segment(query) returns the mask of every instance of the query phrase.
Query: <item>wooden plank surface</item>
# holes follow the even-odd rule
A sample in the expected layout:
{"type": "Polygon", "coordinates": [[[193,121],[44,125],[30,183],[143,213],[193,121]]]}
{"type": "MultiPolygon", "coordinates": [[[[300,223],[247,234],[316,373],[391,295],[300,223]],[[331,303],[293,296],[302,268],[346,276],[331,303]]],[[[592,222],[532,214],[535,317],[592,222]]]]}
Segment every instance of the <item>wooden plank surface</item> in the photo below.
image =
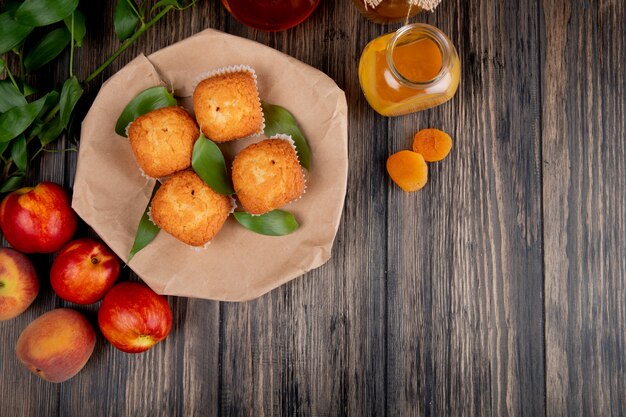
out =
{"type": "MultiPolygon", "coordinates": [[[[146,34],[92,84],[91,98],[104,80],[141,52],[148,54],[208,27],[256,40],[287,53],[329,74],[345,92],[348,100],[350,169],[345,207],[331,262],[254,301],[239,304],[169,297],[176,321],[170,337],[147,353],[132,356],[115,350],[100,335],[93,357],[81,373],[64,384],[47,384],[26,372],[16,361],[13,348],[21,329],[43,312],[67,304],[54,297],[47,281],[51,256],[34,256],[43,284],[42,294],[27,312],[11,322],[0,322],[0,416],[397,416],[528,416],[626,416],[626,250],[623,241],[626,231],[626,79],[623,60],[626,55],[626,8],[622,0],[586,2],[549,1],[445,0],[435,13],[418,15],[413,21],[428,22],[445,30],[456,44],[462,60],[462,83],[456,97],[446,105],[410,116],[389,119],[378,116],[365,102],[358,83],[357,64],[362,48],[373,38],[400,26],[372,24],[360,16],[350,0],[324,0],[309,20],[291,31],[269,34],[246,28],[233,19],[217,0],[208,0],[185,12],[172,14],[146,34]],[[410,147],[412,133],[423,127],[439,127],[453,134],[455,147],[447,160],[430,166],[429,186],[417,194],[404,194],[388,178],[383,167],[388,154],[410,147]]],[[[119,45],[112,30],[113,0],[82,5],[90,28],[84,46],[75,57],[79,79],[90,72],[119,45]]],[[[76,153],[46,153],[33,168],[29,183],[50,180],[72,187],[76,153]]],[[[32,82],[45,87],[64,79],[68,62],[67,56],[32,82]]],[[[95,323],[96,305],[80,309],[95,323]]],[[[54,145],[58,150],[73,145],[65,140],[54,145]]],[[[137,279],[127,268],[122,278],[137,279]]]]}
{"type": "Polygon", "coordinates": [[[429,165],[429,185],[419,193],[407,195],[389,181],[388,274],[388,299],[390,316],[388,322],[388,400],[390,415],[443,416],[465,416],[488,415],[500,416],[543,415],[543,357],[540,160],[538,34],[536,3],[520,2],[448,1],[427,21],[445,31],[456,44],[462,61],[462,83],[455,99],[442,106],[407,117],[390,120],[388,154],[411,147],[413,134],[419,129],[435,127],[451,133],[454,139],[454,148],[447,160],[429,165]]]}
{"type": "Polygon", "coordinates": [[[580,3],[557,0],[544,2],[542,14],[545,44],[542,56],[544,233],[546,337],[546,394],[547,414],[553,416],[626,416],[626,247],[624,243],[626,232],[626,27],[626,4],[620,0],[580,3]]]}

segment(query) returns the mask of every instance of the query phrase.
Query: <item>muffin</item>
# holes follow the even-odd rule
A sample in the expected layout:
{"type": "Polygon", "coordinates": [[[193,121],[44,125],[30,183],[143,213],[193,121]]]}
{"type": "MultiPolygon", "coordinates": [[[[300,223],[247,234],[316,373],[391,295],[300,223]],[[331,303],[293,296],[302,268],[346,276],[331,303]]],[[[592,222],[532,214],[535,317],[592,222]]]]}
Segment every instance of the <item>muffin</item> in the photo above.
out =
{"type": "Polygon", "coordinates": [[[193,93],[193,102],[195,115],[202,131],[207,137],[215,142],[225,142],[261,133],[263,129],[263,114],[258,92],[254,73],[249,70],[243,68],[235,72],[220,72],[199,82],[193,93]]]}
{"type": "Polygon", "coordinates": [[[154,110],[136,119],[130,126],[128,130],[128,135],[134,156],[139,166],[147,176],[155,178],[163,177],[190,167],[194,145],[199,135],[199,130],[193,118],[182,108],[173,106],[154,110]]]}
{"type": "Polygon", "coordinates": [[[197,246],[202,246],[212,240],[222,227],[231,211],[232,207],[232,201],[230,197],[219,194],[212,190],[201,178],[191,171],[183,171],[174,174],[165,181],[153,197],[150,210],[151,219],[160,228],[188,245],[197,246]]]}
{"type": "Polygon", "coordinates": [[[268,139],[246,147],[236,156],[232,166],[232,178],[235,191],[242,206],[248,213],[260,215],[280,207],[300,197],[305,192],[305,178],[296,153],[290,141],[278,139],[268,139]]]}

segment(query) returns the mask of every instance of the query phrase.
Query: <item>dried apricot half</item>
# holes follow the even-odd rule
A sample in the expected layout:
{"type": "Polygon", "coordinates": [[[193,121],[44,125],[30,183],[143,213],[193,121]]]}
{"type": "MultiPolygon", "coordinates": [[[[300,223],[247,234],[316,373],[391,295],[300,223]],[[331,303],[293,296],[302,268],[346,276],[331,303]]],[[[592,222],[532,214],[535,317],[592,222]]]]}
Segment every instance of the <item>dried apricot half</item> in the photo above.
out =
{"type": "Polygon", "coordinates": [[[391,155],[388,159],[386,164],[387,170],[392,180],[406,192],[416,191],[424,187],[428,179],[428,169],[424,158],[420,153],[404,150],[391,155]]]}
{"type": "Polygon", "coordinates": [[[413,142],[413,151],[421,154],[427,162],[435,162],[443,160],[449,153],[452,147],[452,138],[446,133],[437,129],[423,129],[415,134],[413,142]]]}

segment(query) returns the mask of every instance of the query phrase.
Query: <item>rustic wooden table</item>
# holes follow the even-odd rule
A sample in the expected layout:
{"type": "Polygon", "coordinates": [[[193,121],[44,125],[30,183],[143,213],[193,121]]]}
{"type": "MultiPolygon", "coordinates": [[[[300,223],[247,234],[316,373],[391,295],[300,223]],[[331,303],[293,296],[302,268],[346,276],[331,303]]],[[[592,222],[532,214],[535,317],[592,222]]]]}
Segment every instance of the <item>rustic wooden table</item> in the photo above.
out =
{"type": "MultiPolygon", "coordinates": [[[[208,27],[256,40],[287,53],[329,74],[345,90],[349,105],[350,170],[344,214],[330,262],[255,301],[237,304],[170,297],[176,323],[169,338],[145,354],[131,355],[119,352],[99,337],[93,357],[82,372],[66,383],[50,385],[22,369],[14,355],[14,344],[25,325],[44,312],[66,304],[53,295],[46,280],[51,257],[35,256],[44,289],[34,305],[16,320],[0,323],[0,416],[225,416],[229,415],[340,416],[626,416],[626,198],[626,3],[622,0],[577,1],[557,0],[445,0],[435,13],[421,15],[412,20],[434,24],[449,35],[458,48],[463,65],[461,87],[451,103],[413,115],[389,119],[377,115],[364,101],[357,80],[357,60],[367,41],[400,25],[381,26],[366,21],[349,0],[324,0],[309,20],[291,31],[271,34],[251,30],[233,20],[217,0],[210,0],[180,14],[173,14],[143,37],[95,82],[92,96],[103,81],[139,53],[150,53],[208,27]],[[429,185],[419,193],[405,194],[389,180],[383,165],[389,154],[408,147],[414,131],[431,125],[452,133],[456,144],[445,163],[431,165],[429,185]]],[[[78,76],[85,76],[119,45],[112,30],[112,1],[83,3],[89,29],[84,48],[77,52],[78,76]]],[[[32,170],[28,183],[49,180],[72,186],[77,154],[46,154],[32,170]]],[[[66,78],[67,57],[33,82],[50,85],[66,78]]],[[[95,319],[96,306],[80,309],[95,319]]]]}

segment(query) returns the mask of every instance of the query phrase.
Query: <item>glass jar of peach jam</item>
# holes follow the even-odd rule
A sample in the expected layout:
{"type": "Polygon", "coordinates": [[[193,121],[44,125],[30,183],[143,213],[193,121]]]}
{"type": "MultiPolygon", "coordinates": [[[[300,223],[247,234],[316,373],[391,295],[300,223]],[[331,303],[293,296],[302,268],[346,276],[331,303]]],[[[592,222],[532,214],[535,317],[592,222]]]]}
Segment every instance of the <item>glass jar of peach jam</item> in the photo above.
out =
{"type": "Polygon", "coordinates": [[[376,38],[367,45],[362,53],[359,64],[359,78],[362,90],[369,104],[380,114],[386,116],[397,116],[415,112],[439,105],[451,99],[457,91],[460,77],[460,62],[457,51],[448,37],[437,28],[426,24],[413,24],[402,27],[395,32],[376,38]]]}

